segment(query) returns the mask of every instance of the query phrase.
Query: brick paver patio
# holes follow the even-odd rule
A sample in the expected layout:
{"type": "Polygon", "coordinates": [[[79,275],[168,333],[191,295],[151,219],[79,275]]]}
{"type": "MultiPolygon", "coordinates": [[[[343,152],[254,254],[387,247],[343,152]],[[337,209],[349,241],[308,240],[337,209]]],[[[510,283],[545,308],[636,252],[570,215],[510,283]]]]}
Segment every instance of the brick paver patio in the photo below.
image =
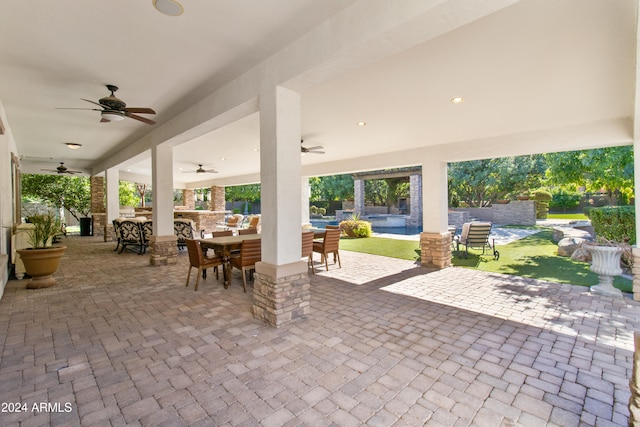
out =
{"type": "Polygon", "coordinates": [[[239,275],[227,291],[211,272],[197,292],[184,287],[188,262],[184,250],[176,266],[150,267],[148,256],[113,253],[114,244],[100,242],[97,237],[68,237],[68,249],[58,273],[59,283],[54,289],[26,290],[24,281],[10,281],[0,302],[0,426],[238,425],[289,426],[428,425],[457,426],[626,425],[634,330],[640,326],[640,303],[593,296],[583,287],[555,284],[455,268],[431,272],[406,261],[341,251],[343,268],[332,267],[311,277],[313,313],[306,319],[275,330],[251,317],[251,290],[244,295],[239,275]]]}

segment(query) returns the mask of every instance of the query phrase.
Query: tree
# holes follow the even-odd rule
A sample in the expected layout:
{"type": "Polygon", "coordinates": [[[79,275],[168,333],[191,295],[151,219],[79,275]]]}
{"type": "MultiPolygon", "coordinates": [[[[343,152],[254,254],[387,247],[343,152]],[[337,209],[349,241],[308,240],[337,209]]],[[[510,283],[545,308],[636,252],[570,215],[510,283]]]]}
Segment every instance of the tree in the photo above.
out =
{"type": "Polygon", "coordinates": [[[480,207],[489,205],[491,201],[524,192],[528,193],[530,189],[539,187],[542,181],[546,167],[543,155],[529,155],[525,156],[478,160],[454,163],[450,163],[448,172],[449,184],[449,193],[456,196],[461,200],[466,202],[469,206],[480,207]]]}
{"type": "Polygon", "coordinates": [[[352,175],[348,174],[341,174],[343,175],[338,175],[318,177],[313,177],[309,178],[309,183],[311,191],[310,201],[330,201],[352,199],[354,195],[354,184],[352,175]]]}
{"type": "Polygon", "coordinates": [[[261,189],[260,184],[246,184],[248,185],[230,186],[225,188],[225,199],[232,202],[239,201],[256,202],[260,200],[260,194],[261,189]]]}
{"type": "Polygon", "coordinates": [[[137,189],[135,184],[130,182],[124,181],[119,181],[119,202],[120,206],[136,206],[139,200],[139,196],[137,194],[137,189]]]}
{"type": "Polygon", "coordinates": [[[72,216],[78,220],[89,215],[91,208],[91,193],[89,177],[75,176],[47,175],[31,174],[23,174],[21,183],[23,196],[32,198],[57,208],[65,208],[72,216]]]}
{"type": "Polygon", "coordinates": [[[621,146],[587,150],[573,151],[546,154],[545,159],[548,167],[547,174],[550,183],[558,185],[575,184],[584,186],[587,191],[596,192],[603,190],[607,192],[611,198],[617,190],[628,198],[632,198],[634,191],[633,146],[621,146]]]}

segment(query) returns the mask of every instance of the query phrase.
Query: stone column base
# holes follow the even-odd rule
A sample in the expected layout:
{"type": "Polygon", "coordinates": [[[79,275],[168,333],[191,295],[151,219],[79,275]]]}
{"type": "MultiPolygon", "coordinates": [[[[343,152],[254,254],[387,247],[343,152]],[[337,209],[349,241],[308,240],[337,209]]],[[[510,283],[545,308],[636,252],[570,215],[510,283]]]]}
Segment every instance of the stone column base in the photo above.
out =
{"type": "Polygon", "coordinates": [[[151,266],[157,266],[175,264],[177,263],[177,238],[175,235],[163,236],[159,236],[151,235],[149,244],[150,262],[151,266]]]}
{"type": "Polygon", "coordinates": [[[115,231],[114,227],[112,223],[108,224],[104,224],[103,234],[104,242],[109,242],[114,241],[116,240],[115,231]]]}
{"type": "Polygon", "coordinates": [[[425,267],[443,269],[451,266],[451,236],[450,232],[436,233],[424,232],[420,234],[421,260],[421,265],[425,267]]]}
{"type": "Polygon", "coordinates": [[[635,247],[632,249],[633,259],[633,299],[640,302],[640,248],[635,247]]]}
{"type": "Polygon", "coordinates": [[[308,275],[308,267],[306,262],[301,261],[285,265],[277,266],[262,262],[256,263],[256,270],[254,276],[254,288],[252,313],[254,318],[261,320],[275,327],[304,318],[310,311],[310,281],[308,275]]]}
{"type": "Polygon", "coordinates": [[[104,233],[104,229],[106,225],[106,214],[104,213],[93,213],[92,216],[92,227],[93,235],[96,236],[102,235],[104,233]]]}

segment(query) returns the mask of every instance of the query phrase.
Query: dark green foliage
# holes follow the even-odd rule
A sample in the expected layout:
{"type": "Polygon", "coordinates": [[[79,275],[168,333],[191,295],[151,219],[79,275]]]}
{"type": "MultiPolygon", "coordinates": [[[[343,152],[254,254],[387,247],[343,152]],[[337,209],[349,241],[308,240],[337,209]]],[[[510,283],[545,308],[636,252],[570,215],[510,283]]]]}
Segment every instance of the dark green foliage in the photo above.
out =
{"type": "Polygon", "coordinates": [[[91,209],[91,194],[89,178],[80,176],[43,175],[35,174],[23,174],[21,182],[22,188],[22,195],[48,204],[56,208],[64,208],[68,211],[77,219],[88,216],[91,209]]]}
{"type": "Polygon", "coordinates": [[[591,208],[585,212],[590,219],[595,232],[596,236],[614,242],[625,242],[633,245],[636,243],[635,224],[635,208],[631,206],[623,206],[619,207],[613,207],[591,208]]]}
{"type": "Polygon", "coordinates": [[[552,199],[549,206],[552,209],[562,209],[565,213],[568,208],[569,209],[575,208],[580,204],[581,194],[577,192],[570,192],[562,189],[557,191],[552,194],[552,199]]]}

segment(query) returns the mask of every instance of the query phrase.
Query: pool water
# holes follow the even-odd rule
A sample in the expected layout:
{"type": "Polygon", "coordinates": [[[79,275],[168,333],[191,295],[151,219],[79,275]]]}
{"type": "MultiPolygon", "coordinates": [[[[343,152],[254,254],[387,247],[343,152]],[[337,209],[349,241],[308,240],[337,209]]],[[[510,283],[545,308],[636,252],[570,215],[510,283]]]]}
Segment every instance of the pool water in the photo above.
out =
{"type": "MultiPolygon", "coordinates": [[[[377,227],[373,226],[371,230],[375,233],[395,234],[402,235],[413,235],[418,234],[422,232],[422,227],[377,227]]],[[[337,225],[340,223],[336,220],[318,220],[312,219],[310,221],[313,227],[320,228],[325,228],[326,225],[337,225]]]]}

